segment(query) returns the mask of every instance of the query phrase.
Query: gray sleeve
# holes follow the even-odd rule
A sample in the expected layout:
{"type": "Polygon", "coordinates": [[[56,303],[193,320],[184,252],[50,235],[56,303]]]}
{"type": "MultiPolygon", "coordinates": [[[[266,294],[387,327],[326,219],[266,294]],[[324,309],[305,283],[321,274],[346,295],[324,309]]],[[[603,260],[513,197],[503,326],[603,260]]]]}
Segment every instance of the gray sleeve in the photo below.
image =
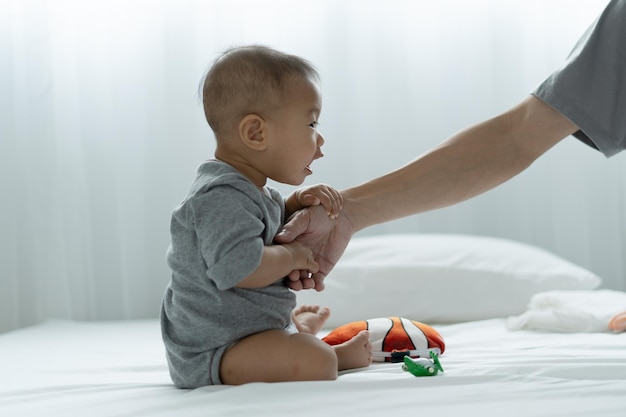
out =
{"type": "Polygon", "coordinates": [[[575,46],[564,65],[545,80],[532,94],[539,98],[577,125],[580,130],[574,135],[584,142],[600,150],[608,157],[626,149],[626,0],[612,0],[600,16],[589,28],[575,46]]]}
{"type": "Polygon", "coordinates": [[[207,264],[207,274],[219,290],[225,290],[234,286],[256,269],[262,258],[264,243],[262,237],[265,226],[262,220],[263,214],[257,203],[244,193],[230,186],[219,186],[211,189],[208,193],[201,194],[193,198],[193,217],[201,254],[207,264]]]}

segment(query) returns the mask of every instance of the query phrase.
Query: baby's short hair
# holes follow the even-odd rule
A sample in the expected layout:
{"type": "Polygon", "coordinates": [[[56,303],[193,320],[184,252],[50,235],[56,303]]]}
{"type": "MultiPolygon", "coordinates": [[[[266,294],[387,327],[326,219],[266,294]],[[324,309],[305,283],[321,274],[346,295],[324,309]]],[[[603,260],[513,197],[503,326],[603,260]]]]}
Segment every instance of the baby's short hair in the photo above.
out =
{"type": "Polygon", "coordinates": [[[217,58],[202,80],[201,88],[205,116],[216,137],[231,131],[245,115],[253,113],[260,114],[280,105],[287,92],[288,79],[295,75],[317,82],[319,78],[318,72],[308,61],[297,56],[286,54],[264,46],[252,45],[229,49],[217,58]]]}

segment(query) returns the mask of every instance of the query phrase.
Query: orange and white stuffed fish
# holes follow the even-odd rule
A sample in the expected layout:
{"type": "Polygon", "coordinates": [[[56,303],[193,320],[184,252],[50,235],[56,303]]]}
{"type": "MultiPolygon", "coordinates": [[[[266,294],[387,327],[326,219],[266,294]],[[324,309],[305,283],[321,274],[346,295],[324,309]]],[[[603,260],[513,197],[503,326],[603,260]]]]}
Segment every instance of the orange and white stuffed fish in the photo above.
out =
{"type": "Polygon", "coordinates": [[[405,355],[413,358],[424,357],[429,358],[431,350],[438,355],[444,352],[445,346],[443,338],[432,326],[416,321],[401,317],[388,317],[386,318],[375,318],[348,323],[333,330],[322,340],[331,345],[341,344],[351,339],[362,330],[368,330],[370,334],[370,340],[373,350],[373,360],[379,362],[402,362],[405,355]]]}

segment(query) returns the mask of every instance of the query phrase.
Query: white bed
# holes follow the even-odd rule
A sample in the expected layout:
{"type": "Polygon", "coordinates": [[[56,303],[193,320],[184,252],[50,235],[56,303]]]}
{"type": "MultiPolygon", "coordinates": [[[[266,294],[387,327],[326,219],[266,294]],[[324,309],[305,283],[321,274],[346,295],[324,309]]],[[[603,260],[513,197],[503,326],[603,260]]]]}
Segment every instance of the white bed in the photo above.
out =
{"type": "MultiPolygon", "coordinates": [[[[264,384],[259,383],[236,387],[219,386],[188,390],[175,389],[169,379],[157,321],[86,322],[55,320],[0,335],[0,416],[108,416],[280,416],[361,415],[368,416],[421,414],[443,416],[585,416],[602,417],[626,415],[626,334],[586,329],[576,332],[507,330],[507,318],[473,318],[469,321],[432,325],[444,338],[447,347],[440,359],[445,372],[432,377],[416,377],[402,370],[400,364],[377,363],[368,368],[341,373],[337,381],[264,384]]],[[[327,291],[319,294],[309,293],[302,299],[329,301],[339,305],[343,290],[333,287],[352,256],[348,251],[345,266],[340,266],[334,279],[329,278],[327,291]],[[327,293],[329,298],[318,298],[327,293]]],[[[398,292],[395,307],[399,315],[406,315],[422,294],[405,290],[398,292]]],[[[596,291],[586,287],[598,285],[592,274],[581,281],[582,271],[577,269],[578,291],[596,291]]],[[[484,301],[486,308],[476,307],[473,314],[494,315],[496,307],[484,301]]],[[[337,308],[330,324],[350,319],[341,308],[337,308]]],[[[431,313],[446,316],[443,312],[430,308],[431,313]]],[[[462,314],[458,304],[452,315],[462,314]]],[[[354,304],[357,314],[365,313],[354,304]]],[[[429,322],[413,314],[413,319],[429,322]]],[[[464,263],[446,261],[448,265],[464,263]]]]}
{"type": "Polygon", "coordinates": [[[119,416],[276,416],[363,415],[367,416],[419,414],[445,416],[503,415],[512,416],[624,416],[626,412],[626,334],[585,333],[567,334],[507,331],[502,318],[436,327],[447,341],[447,349],[440,359],[445,372],[433,377],[415,377],[401,370],[400,364],[374,364],[368,369],[341,374],[338,381],[267,384],[251,384],[239,387],[209,387],[188,391],[175,389],[169,380],[157,321],[89,322],[53,321],[0,336],[0,367],[3,377],[0,383],[0,415],[5,416],[78,416],[82,417],[119,416]]]}

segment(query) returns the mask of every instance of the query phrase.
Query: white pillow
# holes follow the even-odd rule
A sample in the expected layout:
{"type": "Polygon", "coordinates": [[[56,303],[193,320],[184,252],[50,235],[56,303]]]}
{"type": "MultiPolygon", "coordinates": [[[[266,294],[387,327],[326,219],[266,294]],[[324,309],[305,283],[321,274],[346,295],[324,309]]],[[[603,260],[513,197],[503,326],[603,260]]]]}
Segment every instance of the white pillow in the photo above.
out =
{"type": "Polygon", "coordinates": [[[331,316],[325,327],[331,328],[353,321],[378,317],[399,316],[431,324],[468,321],[516,315],[525,311],[533,294],[550,290],[591,290],[601,285],[601,279],[591,272],[540,248],[504,239],[462,235],[428,234],[424,235],[406,234],[353,238],[343,256],[325,281],[326,289],[319,293],[313,290],[297,292],[298,303],[326,305],[331,309],[331,316]]]}

